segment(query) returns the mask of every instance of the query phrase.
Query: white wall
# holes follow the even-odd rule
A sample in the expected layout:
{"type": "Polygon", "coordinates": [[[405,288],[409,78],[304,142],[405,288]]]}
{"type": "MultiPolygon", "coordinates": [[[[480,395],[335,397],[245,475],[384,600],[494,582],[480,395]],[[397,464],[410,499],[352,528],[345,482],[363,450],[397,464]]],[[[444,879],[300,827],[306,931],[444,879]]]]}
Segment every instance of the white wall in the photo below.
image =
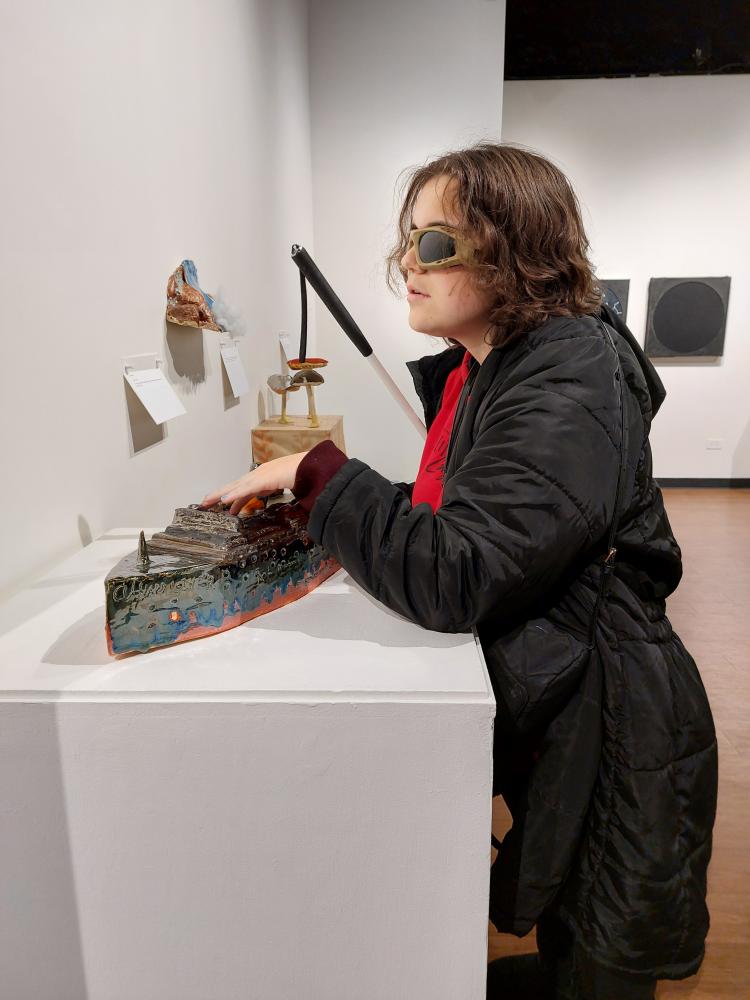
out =
{"type": "Polygon", "coordinates": [[[110,526],[121,524],[165,525],[175,506],[198,500],[209,490],[240,474],[250,461],[249,430],[258,417],[258,395],[269,373],[278,369],[277,332],[298,323],[298,274],[288,255],[292,241],[312,242],[306,1],[301,0],[162,0],[121,5],[85,0],[72,4],[3,1],[0,40],[2,243],[0,254],[4,331],[0,412],[4,474],[0,591],[16,585],[110,526]],[[235,407],[225,400],[216,334],[165,328],[165,286],[170,273],[183,257],[194,257],[203,287],[214,292],[219,285],[244,316],[247,332],[241,346],[252,389],[235,407]],[[165,439],[133,455],[120,356],[151,351],[160,353],[188,413],[168,423],[165,439]]]}
{"type": "MultiPolygon", "coordinates": [[[[446,345],[410,330],[406,299],[396,299],[385,287],[383,257],[393,235],[398,206],[394,200],[396,180],[402,169],[482,138],[499,139],[501,116],[505,5],[503,0],[379,0],[375,3],[353,3],[346,0],[311,0],[310,44],[315,261],[369,339],[377,355],[422,414],[405,362],[446,345]]],[[[331,362],[317,400],[321,412],[344,413],[348,454],[361,458],[390,478],[414,479],[423,441],[316,297],[319,351],[331,362]]]]}
{"type": "Polygon", "coordinates": [[[649,277],[728,275],[732,276],[724,357],[717,363],[657,362],[668,396],[651,432],[656,477],[743,478],[750,476],[750,301],[748,233],[750,224],[750,76],[506,82],[504,92],[503,139],[524,143],[552,157],[567,172],[582,202],[598,274],[610,278],[631,278],[628,325],[643,344],[649,277]],[[706,450],[707,439],[722,439],[722,450],[706,450]]]}

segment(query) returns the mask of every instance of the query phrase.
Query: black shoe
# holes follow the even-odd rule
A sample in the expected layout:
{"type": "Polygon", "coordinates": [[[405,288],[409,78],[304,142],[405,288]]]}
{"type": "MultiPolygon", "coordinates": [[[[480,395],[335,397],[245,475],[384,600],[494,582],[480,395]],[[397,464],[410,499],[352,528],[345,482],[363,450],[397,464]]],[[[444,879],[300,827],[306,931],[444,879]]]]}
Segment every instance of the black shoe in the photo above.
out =
{"type": "Polygon", "coordinates": [[[496,959],[489,963],[487,969],[487,1000],[554,1000],[554,988],[550,986],[548,977],[544,975],[537,952],[525,954],[508,956],[496,959]]]}

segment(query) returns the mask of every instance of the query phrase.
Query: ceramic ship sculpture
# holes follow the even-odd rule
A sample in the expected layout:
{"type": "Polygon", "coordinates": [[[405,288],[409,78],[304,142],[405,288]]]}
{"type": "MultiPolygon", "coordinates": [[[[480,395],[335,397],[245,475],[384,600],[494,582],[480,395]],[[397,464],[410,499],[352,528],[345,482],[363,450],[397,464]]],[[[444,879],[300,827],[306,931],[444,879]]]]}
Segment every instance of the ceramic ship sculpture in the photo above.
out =
{"type": "Polygon", "coordinates": [[[166,316],[169,321],[176,324],[219,331],[223,330],[214,313],[214,298],[202,290],[198,282],[197,268],[192,260],[183,260],[169,278],[167,288],[167,305],[166,316]]]}
{"type": "Polygon", "coordinates": [[[142,532],[138,550],[123,558],[106,577],[106,632],[110,655],[139,651],[214,634],[236,626],[289,603],[312,591],[339,568],[338,563],[307,535],[307,514],[298,504],[278,503],[254,511],[248,516],[232,516],[221,505],[205,510],[195,505],[176,509],[172,524],[146,542],[142,532]]]}

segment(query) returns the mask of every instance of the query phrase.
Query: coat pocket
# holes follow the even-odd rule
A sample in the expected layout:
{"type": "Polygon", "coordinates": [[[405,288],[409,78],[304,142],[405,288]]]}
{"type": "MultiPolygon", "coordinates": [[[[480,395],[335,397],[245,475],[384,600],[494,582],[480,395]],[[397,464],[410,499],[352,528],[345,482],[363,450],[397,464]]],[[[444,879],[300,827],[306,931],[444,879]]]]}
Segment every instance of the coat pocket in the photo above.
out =
{"type": "Polygon", "coordinates": [[[506,634],[486,639],[479,629],[479,634],[498,706],[499,724],[510,724],[517,734],[527,734],[545,727],[562,709],[577,687],[589,657],[589,651],[586,645],[545,618],[533,618],[506,634]]]}

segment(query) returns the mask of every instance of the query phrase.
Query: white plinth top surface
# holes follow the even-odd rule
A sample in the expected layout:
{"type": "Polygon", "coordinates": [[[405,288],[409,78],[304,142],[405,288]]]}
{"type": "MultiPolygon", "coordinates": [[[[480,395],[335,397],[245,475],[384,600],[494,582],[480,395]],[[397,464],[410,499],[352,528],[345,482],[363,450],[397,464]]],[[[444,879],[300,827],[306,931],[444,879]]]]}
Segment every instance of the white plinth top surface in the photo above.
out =
{"type": "Polygon", "coordinates": [[[0,607],[0,700],[179,699],[334,701],[413,700],[495,703],[480,647],[473,634],[445,634],[426,630],[398,616],[370,597],[342,570],[297,602],[214,636],[118,658],[109,657],[105,639],[104,578],[117,561],[137,546],[138,531],[114,528],[0,607]]]}

